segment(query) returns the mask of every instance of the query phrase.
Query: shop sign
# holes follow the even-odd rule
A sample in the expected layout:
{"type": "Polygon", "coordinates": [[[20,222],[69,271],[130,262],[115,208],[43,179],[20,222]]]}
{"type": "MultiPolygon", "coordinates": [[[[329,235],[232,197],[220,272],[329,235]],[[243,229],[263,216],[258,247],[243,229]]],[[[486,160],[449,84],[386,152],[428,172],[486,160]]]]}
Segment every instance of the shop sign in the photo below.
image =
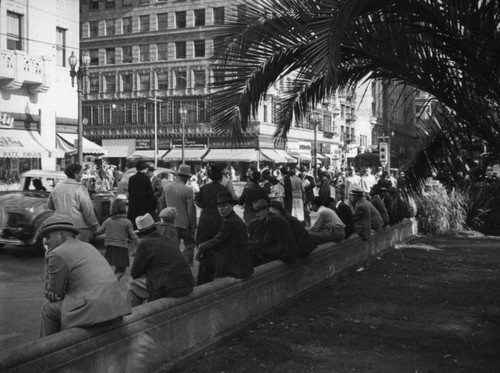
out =
{"type": "Polygon", "coordinates": [[[7,128],[12,128],[14,123],[14,117],[9,116],[5,113],[0,113],[0,127],[7,128]]]}
{"type": "Polygon", "coordinates": [[[258,147],[258,137],[251,137],[243,138],[240,142],[234,143],[232,139],[228,137],[220,137],[211,139],[209,145],[212,148],[254,148],[258,147]]]}
{"type": "Polygon", "coordinates": [[[149,139],[136,139],[135,142],[135,149],[138,150],[150,150],[151,148],[151,140],[149,139]]]}
{"type": "MultiPolygon", "coordinates": [[[[206,137],[188,137],[190,138],[185,138],[184,145],[186,147],[207,147],[208,145],[208,138],[206,137]]],[[[182,147],[182,138],[180,138],[176,137],[172,139],[172,147],[177,148],[182,147]]]]}

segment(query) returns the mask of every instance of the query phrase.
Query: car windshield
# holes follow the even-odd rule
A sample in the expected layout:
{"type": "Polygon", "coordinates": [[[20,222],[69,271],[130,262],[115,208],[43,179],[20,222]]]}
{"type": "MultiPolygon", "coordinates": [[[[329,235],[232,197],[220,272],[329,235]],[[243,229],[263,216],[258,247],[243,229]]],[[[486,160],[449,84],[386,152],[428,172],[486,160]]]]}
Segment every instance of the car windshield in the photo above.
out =
{"type": "Polygon", "coordinates": [[[63,181],[63,179],[51,177],[41,177],[37,178],[31,177],[26,177],[24,181],[21,182],[24,191],[48,191],[48,192],[52,191],[55,186],[58,182],[63,181]]]}

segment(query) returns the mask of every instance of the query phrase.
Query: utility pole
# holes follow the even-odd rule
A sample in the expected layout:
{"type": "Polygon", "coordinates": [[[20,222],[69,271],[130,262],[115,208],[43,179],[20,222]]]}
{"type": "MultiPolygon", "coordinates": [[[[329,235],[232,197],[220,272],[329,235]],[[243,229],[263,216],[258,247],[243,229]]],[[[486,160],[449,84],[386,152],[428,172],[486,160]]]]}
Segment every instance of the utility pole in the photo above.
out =
{"type": "Polygon", "coordinates": [[[161,100],[156,98],[156,91],[154,97],[149,97],[148,100],[154,102],[154,165],[155,169],[157,167],[158,147],[158,135],[157,110],[157,103],[160,102],[164,102],[161,100]]]}

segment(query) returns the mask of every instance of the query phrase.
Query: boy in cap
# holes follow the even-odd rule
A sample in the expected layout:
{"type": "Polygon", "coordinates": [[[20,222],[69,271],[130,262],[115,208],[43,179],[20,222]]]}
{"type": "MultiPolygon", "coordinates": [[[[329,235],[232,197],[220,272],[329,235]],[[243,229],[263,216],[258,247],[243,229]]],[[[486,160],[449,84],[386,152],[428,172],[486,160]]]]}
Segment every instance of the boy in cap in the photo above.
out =
{"type": "Polygon", "coordinates": [[[163,236],[172,240],[178,248],[180,243],[176,227],[174,226],[175,222],[177,211],[175,207],[167,207],[160,211],[159,216],[161,220],[157,227],[159,233],[163,236]]]}

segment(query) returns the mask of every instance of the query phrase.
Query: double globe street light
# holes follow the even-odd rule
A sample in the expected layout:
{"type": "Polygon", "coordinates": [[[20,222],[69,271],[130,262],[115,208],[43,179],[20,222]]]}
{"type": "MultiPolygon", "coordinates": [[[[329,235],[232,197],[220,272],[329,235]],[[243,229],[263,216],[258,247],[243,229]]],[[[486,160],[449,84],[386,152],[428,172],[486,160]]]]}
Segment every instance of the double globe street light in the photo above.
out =
{"type": "Polygon", "coordinates": [[[78,162],[81,165],[83,165],[83,124],[82,111],[83,89],[86,77],[88,76],[88,72],[87,68],[91,61],[90,53],[86,50],[81,53],[80,61],[80,65],[76,71],[76,67],[78,60],[73,51],[68,59],[68,62],[70,66],[70,72],[72,87],[74,87],[74,81],[76,76],[77,81],[78,103],[78,135],[77,140],[78,162]]]}

